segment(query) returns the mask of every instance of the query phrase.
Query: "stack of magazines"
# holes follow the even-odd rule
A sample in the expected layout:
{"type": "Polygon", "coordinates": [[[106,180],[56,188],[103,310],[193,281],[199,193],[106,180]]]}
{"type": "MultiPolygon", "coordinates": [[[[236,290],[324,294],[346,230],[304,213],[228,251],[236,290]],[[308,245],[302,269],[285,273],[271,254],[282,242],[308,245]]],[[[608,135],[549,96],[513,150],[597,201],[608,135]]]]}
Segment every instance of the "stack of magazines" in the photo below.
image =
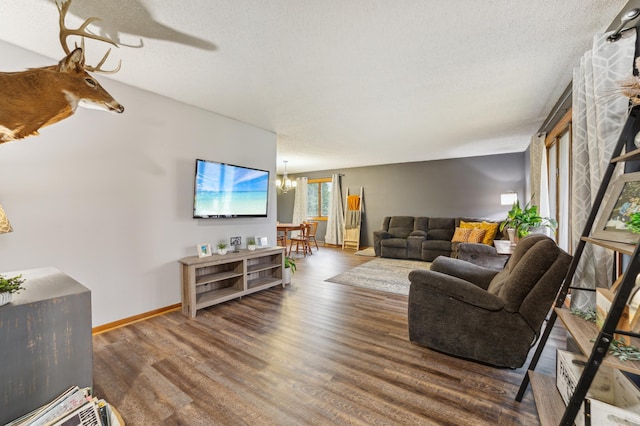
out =
{"type": "Polygon", "coordinates": [[[6,426],[125,426],[119,415],[112,408],[108,403],[103,400],[91,396],[89,388],[81,388],[73,386],[49,403],[7,424],[6,426]]]}

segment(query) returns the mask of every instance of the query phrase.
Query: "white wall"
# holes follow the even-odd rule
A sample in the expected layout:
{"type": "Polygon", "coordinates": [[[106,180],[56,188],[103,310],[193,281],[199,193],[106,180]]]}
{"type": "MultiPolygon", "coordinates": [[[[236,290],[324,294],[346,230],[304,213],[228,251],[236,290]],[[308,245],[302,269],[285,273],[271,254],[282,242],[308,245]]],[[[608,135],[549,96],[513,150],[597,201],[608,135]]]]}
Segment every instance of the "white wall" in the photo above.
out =
{"type": "MultiPolygon", "coordinates": [[[[93,327],[180,302],[179,258],[196,254],[195,245],[204,242],[215,244],[232,236],[243,236],[243,246],[248,236],[265,235],[275,242],[276,192],[269,193],[269,218],[196,220],[191,217],[195,159],[200,158],[270,170],[272,183],[275,178],[276,138],[273,133],[98,76],[101,83],[126,109],[121,115],[94,110],[80,109],[70,118],[42,130],[41,135],[0,145],[0,200],[14,228],[14,233],[0,235],[0,273],[46,266],[57,267],[92,290],[93,327]]],[[[0,41],[0,55],[19,70],[27,67],[48,65],[54,62],[0,41]]]]}

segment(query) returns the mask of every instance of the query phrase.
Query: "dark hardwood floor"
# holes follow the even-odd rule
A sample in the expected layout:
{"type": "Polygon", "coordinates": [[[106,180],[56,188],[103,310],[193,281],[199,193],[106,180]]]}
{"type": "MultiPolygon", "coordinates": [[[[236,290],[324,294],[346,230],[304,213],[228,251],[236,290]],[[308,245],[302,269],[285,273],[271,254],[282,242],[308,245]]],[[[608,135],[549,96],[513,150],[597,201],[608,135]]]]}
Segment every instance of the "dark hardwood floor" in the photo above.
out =
{"type": "MultiPolygon", "coordinates": [[[[94,336],[94,393],[114,404],[128,425],[518,425],[539,425],[530,389],[521,404],[513,400],[525,370],[498,369],[438,353],[409,342],[407,327],[407,297],[323,281],[371,259],[334,248],[322,247],[310,257],[298,259],[298,269],[291,286],[281,286],[199,311],[195,319],[189,320],[180,312],[173,312],[102,333],[94,336]]],[[[563,331],[555,329],[537,371],[555,371],[555,347],[564,346],[563,331]]],[[[176,272],[176,286],[180,285],[176,272]]]]}

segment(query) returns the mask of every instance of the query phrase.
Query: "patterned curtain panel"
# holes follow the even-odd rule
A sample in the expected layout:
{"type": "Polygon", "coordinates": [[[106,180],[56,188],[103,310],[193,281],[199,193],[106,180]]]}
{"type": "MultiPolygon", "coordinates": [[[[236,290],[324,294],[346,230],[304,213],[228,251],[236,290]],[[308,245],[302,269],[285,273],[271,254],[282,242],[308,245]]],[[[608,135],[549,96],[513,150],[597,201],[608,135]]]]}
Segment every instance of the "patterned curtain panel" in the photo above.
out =
{"type": "MultiPolygon", "coordinates": [[[[572,207],[571,211],[573,248],[577,246],[603,175],[626,119],[628,106],[628,99],[617,93],[618,82],[624,78],[632,75],[636,34],[634,30],[626,32],[622,39],[614,43],[606,42],[606,33],[594,36],[593,49],[585,54],[581,60],[580,66],[574,70],[573,83],[573,101],[572,186],[572,207]]],[[[573,281],[574,286],[592,288],[610,286],[613,260],[611,251],[587,243],[573,281]]],[[[591,292],[573,291],[572,306],[584,310],[595,305],[595,295],[591,292]]]]}
{"type": "Polygon", "coordinates": [[[339,174],[332,174],[332,194],[329,206],[329,214],[327,224],[327,229],[325,237],[325,242],[329,244],[342,245],[343,241],[344,221],[344,212],[342,200],[341,180],[339,174]]]}
{"type": "MultiPolygon", "coordinates": [[[[296,178],[296,185],[294,202],[294,206],[292,218],[292,223],[299,224],[307,220],[308,216],[308,186],[306,177],[296,178]]],[[[292,231],[291,234],[293,236],[298,236],[299,231],[292,231]]]]}

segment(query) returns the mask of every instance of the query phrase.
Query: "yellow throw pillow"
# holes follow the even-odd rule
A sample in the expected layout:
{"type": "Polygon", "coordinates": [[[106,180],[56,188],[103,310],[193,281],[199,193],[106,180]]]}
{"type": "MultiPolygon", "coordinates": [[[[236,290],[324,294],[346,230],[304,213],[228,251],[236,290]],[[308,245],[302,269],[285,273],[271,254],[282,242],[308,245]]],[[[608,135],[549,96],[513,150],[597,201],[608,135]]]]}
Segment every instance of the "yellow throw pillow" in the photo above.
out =
{"type": "Polygon", "coordinates": [[[467,241],[471,243],[482,243],[486,233],[486,229],[475,228],[471,229],[471,233],[470,233],[467,241]]]}
{"type": "Polygon", "coordinates": [[[481,224],[481,229],[484,229],[486,232],[483,239],[482,243],[489,245],[492,245],[495,238],[497,234],[499,226],[499,223],[492,223],[484,221],[481,224]]]}
{"type": "Polygon", "coordinates": [[[463,229],[472,228],[470,229],[476,228],[480,228],[482,224],[483,223],[477,222],[466,222],[461,220],[460,223],[460,228],[465,228],[463,229]]]}
{"type": "Polygon", "coordinates": [[[473,229],[469,228],[464,229],[459,227],[455,228],[455,232],[451,242],[467,242],[468,239],[473,229]]]}

